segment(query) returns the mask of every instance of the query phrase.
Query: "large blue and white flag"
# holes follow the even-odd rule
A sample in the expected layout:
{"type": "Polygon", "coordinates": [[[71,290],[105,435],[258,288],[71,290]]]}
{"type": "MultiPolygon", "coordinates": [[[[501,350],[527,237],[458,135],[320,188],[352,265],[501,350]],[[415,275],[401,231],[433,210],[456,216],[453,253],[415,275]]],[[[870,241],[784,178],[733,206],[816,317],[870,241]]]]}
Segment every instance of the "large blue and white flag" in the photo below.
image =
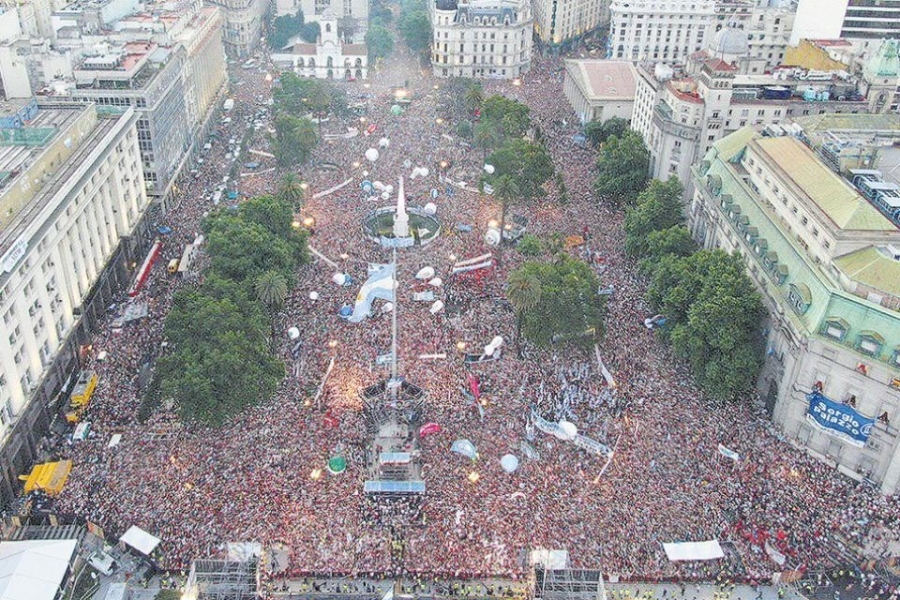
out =
{"type": "Polygon", "coordinates": [[[818,391],[814,391],[806,396],[809,403],[807,419],[820,429],[858,447],[863,447],[868,439],[876,419],[863,416],[851,407],[834,401],[826,397],[818,391]]]}
{"type": "Polygon", "coordinates": [[[395,301],[395,264],[372,264],[369,268],[369,277],[362,286],[355,302],[353,313],[349,316],[348,321],[358,323],[364,320],[370,313],[372,302],[377,298],[393,302],[395,301]]]}

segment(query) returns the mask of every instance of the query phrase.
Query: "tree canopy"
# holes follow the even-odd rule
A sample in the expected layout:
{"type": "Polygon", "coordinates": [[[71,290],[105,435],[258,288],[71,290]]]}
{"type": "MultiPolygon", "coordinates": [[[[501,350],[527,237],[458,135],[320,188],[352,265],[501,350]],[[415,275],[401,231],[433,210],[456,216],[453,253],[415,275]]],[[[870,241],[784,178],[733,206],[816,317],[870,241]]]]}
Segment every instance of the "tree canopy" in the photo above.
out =
{"type": "Polygon", "coordinates": [[[480,125],[490,127],[498,131],[506,139],[523,137],[531,124],[529,107],[521,102],[498,95],[492,95],[482,100],[480,104],[480,125]]]}
{"type": "Polygon", "coordinates": [[[652,232],[663,230],[681,223],[684,219],[681,200],[683,188],[680,182],[674,177],[670,177],[667,181],[652,180],[643,191],[639,194],[635,205],[628,208],[624,224],[626,252],[632,256],[641,257],[647,252],[648,235],[652,232]]]}
{"type": "Polygon", "coordinates": [[[588,122],[584,127],[584,133],[591,145],[598,148],[607,141],[607,139],[613,136],[620,137],[629,129],[630,121],[617,117],[613,117],[603,122],[593,121],[588,122]]]}
{"type": "Polygon", "coordinates": [[[296,117],[286,114],[281,114],[275,118],[274,127],[275,133],[272,139],[272,143],[275,155],[279,165],[285,167],[303,164],[308,161],[318,141],[315,127],[310,119],[296,117]]]}
{"type": "Polygon", "coordinates": [[[305,42],[315,43],[320,33],[319,23],[314,22],[306,23],[302,11],[298,11],[295,15],[282,15],[275,18],[272,23],[267,39],[270,48],[277,51],[282,49],[294,36],[300,36],[305,42]]]}
{"type": "Polygon", "coordinates": [[[594,191],[601,199],[605,198],[620,202],[633,200],[644,187],[648,179],[649,161],[649,153],[638,133],[628,130],[621,137],[611,136],[599,151],[596,163],[598,174],[594,183],[594,191]]]}
{"type": "Polygon", "coordinates": [[[745,271],[745,264],[739,255],[730,255],[720,250],[701,250],[685,258],[671,254],[663,257],[654,272],[648,294],[652,307],[667,318],[667,325],[660,330],[670,341],[677,356],[689,361],[697,382],[711,398],[729,401],[752,387],[762,362],[762,338],[760,324],[766,313],[760,297],[745,271]]]}
{"type": "Polygon", "coordinates": [[[368,51],[370,62],[374,63],[377,59],[387,57],[393,52],[394,46],[394,40],[389,30],[379,21],[373,21],[370,25],[365,35],[365,41],[368,51]]]}
{"type": "Polygon", "coordinates": [[[606,298],[598,295],[599,279],[595,272],[584,262],[562,254],[552,262],[526,262],[517,270],[510,273],[507,293],[521,320],[521,330],[526,339],[543,348],[555,342],[570,341],[579,344],[592,343],[594,336],[603,333],[606,310],[606,298]]]}
{"type": "Polygon", "coordinates": [[[404,41],[411,51],[415,53],[422,52],[430,47],[432,32],[431,23],[425,2],[418,0],[405,0],[401,5],[400,16],[398,24],[398,30],[404,41]]]}
{"type": "Polygon", "coordinates": [[[318,117],[323,117],[329,114],[341,114],[347,111],[347,95],[343,90],[335,86],[332,81],[302,77],[291,71],[283,71],[280,75],[278,85],[273,88],[273,95],[275,114],[296,117],[311,115],[318,117]]]}
{"type": "Polygon", "coordinates": [[[176,294],[164,326],[168,347],[158,365],[159,391],[175,400],[183,420],[217,426],[246,406],[258,403],[270,397],[284,375],[284,366],[267,346],[267,329],[275,336],[275,314],[283,305],[295,269],[308,260],[305,233],[292,228],[293,210],[291,199],[281,196],[262,196],[243,202],[238,210],[218,210],[205,219],[202,226],[206,235],[210,264],[200,288],[185,288],[176,294]]]}
{"type": "Polygon", "coordinates": [[[495,186],[502,178],[506,177],[515,184],[517,193],[521,199],[528,201],[536,199],[543,196],[543,185],[554,175],[554,166],[551,158],[546,148],[543,144],[532,142],[525,139],[515,139],[507,142],[498,150],[487,157],[486,162],[494,167],[494,173],[484,176],[484,182],[495,186]]]}

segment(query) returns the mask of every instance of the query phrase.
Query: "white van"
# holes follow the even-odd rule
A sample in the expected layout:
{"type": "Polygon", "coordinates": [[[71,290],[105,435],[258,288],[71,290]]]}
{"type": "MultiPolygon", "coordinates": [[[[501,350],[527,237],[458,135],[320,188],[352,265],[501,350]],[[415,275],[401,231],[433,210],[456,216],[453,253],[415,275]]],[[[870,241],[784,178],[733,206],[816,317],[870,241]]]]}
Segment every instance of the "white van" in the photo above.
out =
{"type": "Polygon", "coordinates": [[[89,556],[88,563],[99,572],[107,576],[112,575],[116,568],[115,560],[109,555],[101,550],[97,550],[89,556]]]}

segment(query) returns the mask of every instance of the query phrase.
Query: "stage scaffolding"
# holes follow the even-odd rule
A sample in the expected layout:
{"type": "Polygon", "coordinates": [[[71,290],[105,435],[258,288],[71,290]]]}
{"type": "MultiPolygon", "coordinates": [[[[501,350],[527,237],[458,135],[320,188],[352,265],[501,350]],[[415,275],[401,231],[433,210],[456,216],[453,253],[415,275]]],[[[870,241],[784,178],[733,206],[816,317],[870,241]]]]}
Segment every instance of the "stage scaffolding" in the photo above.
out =
{"type": "Polygon", "coordinates": [[[532,554],[532,561],[534,568],[534,600],[606,600],[605,586],[601,570],[571,568],[568,557],[568,552],[564,550],[549,551],[543,550],[534,550],[532,554]]]}
{"type": "Polygon", "coordinates": [[[259,596],[258,564],[256,560],[244,561],[200,559],[193,562],[185,589],[184,597],[193,600],[256,600],[259,596]]]}

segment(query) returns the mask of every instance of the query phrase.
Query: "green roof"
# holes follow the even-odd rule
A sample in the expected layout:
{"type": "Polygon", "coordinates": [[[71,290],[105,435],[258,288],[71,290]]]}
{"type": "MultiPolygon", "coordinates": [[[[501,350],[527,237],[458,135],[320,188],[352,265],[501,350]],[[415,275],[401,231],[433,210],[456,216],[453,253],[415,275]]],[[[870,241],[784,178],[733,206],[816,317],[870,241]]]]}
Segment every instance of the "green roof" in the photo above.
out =
{"type": "Polygon", "coordinates": [[[742,152],[751,139],[759,135],[755,130],[749,127],[745,127],[720,139],[713,143],[712,147],[716,150],[716,156],[723,161],[729,161],[742,152]]]}
{"type": "Polygon", "coordinates": [[[794,118],[793,121],[802,127],[807,134],[815,132],[836,131],[859,131],[863,132],[880,131],[900,131],[900,121],[895,114],[830,113],[826,114],[806,116],[794,118]]]}
{"type": "Polygon", "coordinates": [[[896,231],[896,226],[869,203],[839,176],[825,166],[808,147],[792,137],[757,138],[753,143],[777,165],[782,167],[784,175],[800,188],[812,202],[816,204],[838,228],[846,230],[885,231],[896,231]]]}
{"type": "Polygon", "coordinates": [[[882,253],[875,246],[871,246],[836,258],[832,262],[850,278],[862,284],[896,296],[900,296],[900,261],[896,261],[882,253]]]}

